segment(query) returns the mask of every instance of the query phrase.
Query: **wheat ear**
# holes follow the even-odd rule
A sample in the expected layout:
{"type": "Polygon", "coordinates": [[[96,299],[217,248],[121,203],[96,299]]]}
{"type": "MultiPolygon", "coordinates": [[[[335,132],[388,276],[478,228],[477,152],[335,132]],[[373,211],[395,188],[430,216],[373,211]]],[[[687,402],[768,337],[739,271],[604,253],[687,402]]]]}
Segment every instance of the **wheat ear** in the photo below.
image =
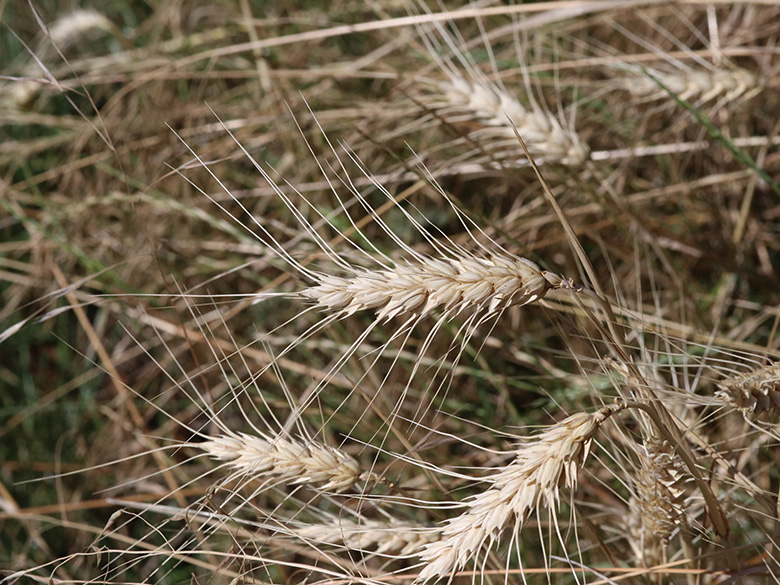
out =
{"type": "Polygon", "coordinates": [[[194,444],[214,459],[226,462],[228,466],[242,475],[251,479],[258,479],[266,477],[276,477],[293,485],[310,484],[323,491],[345,492],[360,482],[376,480],[374,473],[362,471],[357,461],[348,454],[340,450],[312,441],[304,443],[289,437],[272,438],[265,435],[255,435],[231,432],[194,444]]]}
{"type": "Polygon", "coordinates": [[[61,51],[70,46],[86,34],[95,30],[102,30],[110,32],[116,31],[115,25],[102,14],[92,9],[77,9],[59,18],[48,27],[48,36],[51,42],[61,51]]]}
{"type": "Polygon", "coordinates": [[[487,317],[497,314],[511,306],[528,304],[541,299],[550,289],[575,288],[574,284],[553,273],[543,270],[532,261],[516,256],[496,255],[486,258],[465,254],[458,259],[442,257],[435,258],[420,255],[413,261],[397,264],[384,270],[358,270],[350,277],[320,275],[318,284],[300,292],[301,296],[313,301],[319,306],[344,317],[361,310],[375,310],[379,320],[388,320],[400,315],[428,316],[434,309],[442,309],[447,317],[454,316],[470,309],[483,313],[487,317]]]}
{"type": "Polygon", "coordinates": [[[101,13],[91,9],[77,9],[59,18],[45,28],[46,38],[41,41],[32,55],[34,62],[30,63],[23,68],[21,75],[32,79],[15,83],[6,87],[0,87],[0,98],[7,96],[8,103],[20,108],[29,106],[43,86],[48,82],[54,86],[58,86],[54,79],[46,69],[46,64],[58,55],[62,53],[93,31],[105,31],[115,35],[119,35],[119,29],[101,13]],[[46,79],[39,79],[43,69],[46,79]]]}
{"type": "Polygon", "coordinates": [[[385,554],[406,556],[417,554],[428,544],[440,538],[438,529],[395,520],[388,521],[364,520],[357,522],[340,519],[332,524],[318,524],[308,525],[294,530],[294,534],[298,537],[318,543],[326,543],[357,551],[366,551],[370,550],[376,554],[385,554]]]}
{"type": "Polygon", "coordinates": [[[483,147],[493,158],[507,162],[513,166],[524,166],[528,164],[523,152],[519,149],[515,135],[515,127],[525,141],[529,151],[537,164],[554,163],[569,165],[579,165],[589,158],[589,149],[573,128],[566,127],[552,115],[538,107],[527,109],[518,100],[496,85],[486,82],[478,82],[452,76],[449,82],[437,84],[435,96],[427,101],[442,119],[451,124],[478,123],[479,127],[468,132],[469,139],[483,147]]]}
{"type": "Polygon", "coordinates": [[[768,412],[780,410],[780,362],[776,362],[770,365],[746,374],[729,379],[718,384],[720,390],[715,393],[717,397],[746,413],[754,415],[760,415],[768,412]]]}
{"type": "Polygon", "coordinates": [[[578,473],[588,454],[593,437],[602,423],[613,414],[626,407],[621,405],[605,406],[595,413],[578,413],[548,428],[532,442],[521,447],[514,462],[488,480],[493,485],[487,490],[472,497],[465,513],[448,521],[442,529],[440,540],[427,545],[419,556],[426,563],[416,582],[424,583],[460,569],[481,550],[485,543],[492,547],[506,527],[514,523],[516,531],[521,529],[529,514],[541,505],[551,509],[557,508],[560,487],[575,488],[578,473]]]}
{"type": "Polygon", "coordinates": [[[640,466],[638,472],[634,478],[636,492],[629,502],[629,510],[628,525],[631,545],[639,562],[647,568],[666,562],[665,553],[666,547],[671,536],[680,523],[684,493],[682,486],[685,476],[684,467],[674,454],[667,443],[658,437],[652,436],[637,450],[640,466]]]}
{"type": "Polygon", "coordinates": [[[635,96],[651,99],[657,99],[668,97],[668,93],[659,87],[655,79],[661,82],[663,86],[683,100],[695,100],[699,103],[705,103],[719,97],[725,103],[731,102],[744,95],[749,94],[759,89],[760,85],[757,77],[749,71],[735,68],[722,68],[717,70],[695,69],[688,71],[670,73],[658,70],[636,71],[636,76],[620,81],[620,87],[635,96]]]}

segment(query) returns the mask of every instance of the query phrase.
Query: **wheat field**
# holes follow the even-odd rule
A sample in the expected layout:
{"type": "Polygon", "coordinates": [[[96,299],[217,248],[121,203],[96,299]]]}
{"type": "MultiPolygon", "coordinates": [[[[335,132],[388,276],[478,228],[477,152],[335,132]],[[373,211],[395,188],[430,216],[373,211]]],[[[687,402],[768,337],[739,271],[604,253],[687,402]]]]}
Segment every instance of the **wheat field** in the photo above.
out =
{"type": "Polygon", "coordinates": [[[780,156],[780,6],[771,1],[493,2],[280,2],[237,0],[0,3],[0,583],[411,585],[442,583],[711,584],[780,582],[780,156]]]}

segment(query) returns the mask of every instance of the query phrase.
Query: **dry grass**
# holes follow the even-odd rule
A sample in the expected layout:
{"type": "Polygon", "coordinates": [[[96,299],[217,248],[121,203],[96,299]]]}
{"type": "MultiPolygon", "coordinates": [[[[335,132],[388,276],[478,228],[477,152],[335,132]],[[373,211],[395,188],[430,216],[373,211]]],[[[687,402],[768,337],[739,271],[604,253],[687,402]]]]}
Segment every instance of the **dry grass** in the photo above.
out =
{"type": "Polygon", "coordinates": [[[110,2],[74,12],[70,5],[1,3],[0,160],[0,353],[0,562],[7,582],[235,583],[610,582],[661,583],[777,582],[778,576],[778,317],[777,145],[777,7],[765,2],[706,5],[648,2],[626,9],[598,2],[406,6],[339,3],[326,7],[199,1],[184,6],[110,2]],[[515,133],[542,169],[537,177],[515,133]]]}

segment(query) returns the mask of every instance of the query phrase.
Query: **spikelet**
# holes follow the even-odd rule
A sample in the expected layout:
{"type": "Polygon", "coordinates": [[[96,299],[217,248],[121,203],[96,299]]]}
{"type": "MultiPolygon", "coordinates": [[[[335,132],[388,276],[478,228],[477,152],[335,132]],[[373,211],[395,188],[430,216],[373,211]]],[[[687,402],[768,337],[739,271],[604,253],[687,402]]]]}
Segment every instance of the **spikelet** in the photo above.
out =
{"type": "Polygon", "coordinates": [[[516,138],[515,127],[537,164],[552,163],[575,166],[580,165],[589,158],[589,149],[573,128],[566,127],[554,117],[537,106],[531,109],[524,107],[518,100],[496,85],[486,82],[478,82],[452,76],[449,82],[437,84],[434,95],[426,100],[429,106],[445,121],[452,124],[468,124],[470,129],[467,134],[470,140],[479,145],[494,159],[510,166],[526,166],[528,162],[516,138]]]}
{"type": "Polygon", "coordinates": [[[358,523],[340,519],[332,524],[308,525],[293,531],[296,536],[318,543],[324,543],[336,545],[355,551],[371,551],[377,554],[388,554],[405,556],[419,553],[425,546],[439,538],[438,529],[395,520],[387,522],[363,519],[358,523]]]}
{"type": "Polygon", "coordinates": [[[639,563],[643,566],[650,567],[665,563],[665,550],[670,538],[680,522],[684,497],[683,483],[685,476],[683,472],[684,467],[671,450],[666,442],[658,437],[653,436],[646,441],[645,445],[637,450],[640,466],[638,472],[634,478],[634,495],[629,502],[629,515],[627,519],[631,545],[639,563]]]}
{"type": "Polygon", "coordinates": [[[427,316],[436,309],[442,309],[448,318],[470,309],[492,316],[511,306],[524,305],[539,300],[551,289],[576,287],[573,283],[542,269],[531,261],[517,256],[493,255],[488,259],[465,254],[459,258],[439,258],[420,256],[413,262],[400,263],[387,270],[356,270],[352,277],[340,277],[321,274],[318,284],[300,292],[301,296],[315,302],[319,306],[344,317],[361,310],[375,310],[380,321],[403,315],[427,316]]]}
{"type": "Polygon", "coordinates": [[[226,462],[229,467],[251,479],[262,479],[268,477],[276,477],[293,485],[311,484],[317,486],[319,490],[341,492],[348,491],[359,483],[376,479],[372,473],[362,471],[357,461],[349,455],[335,448],[311,441],[304,443],[288,437],[272,438],[262,434],[257,436],[244,433],[234,433],[230,432],[193,445],[217,460],[226,462]]]}
{"type": "Polygon", "coordinates": [[[424,583],[460,569],[479,553],[485,544],[492,546],[506,527],[513,524],[519,529],[532,511],[541,505],[555,510],[559,502],[559,489],[562,485],[568,488],[575,488],[578,473],[588,454],[593,437],[602,423],[613,414],[623,409],[619,404],[605,407],[594,413],[577,413],[548,428],[533,441],[521,447],[514,462],[488,480],[493,485],[487,490],[470,498],[467,512],[448,521],[442,529],[441,539],[428,545],[420,555],[425,564],[416,582],[424,583]]]}
{"type": "Polygon", "coordinates": [[[758,416],[765,413],[780,410],[780,362],[776,362],[770,365],[719,383],[720,390],[715,393],[717,397],[747,414],[758,416]]]}
{"type": "Polygon", "coordinates": [[[702,104],[717,98],[727,103],[758,90],[760,86],[758,78],[750,72],[743,69],[733,68],[724,68],[715,70],[700,69],[671,73],[658,70],[634,71],[635,76],[620,81],[620,87],[635,96],[654,100],[668,97],[668,93],[661,88],[653,78],[657,79],[670,91],[683,100],[694,100],[702,104]]]}

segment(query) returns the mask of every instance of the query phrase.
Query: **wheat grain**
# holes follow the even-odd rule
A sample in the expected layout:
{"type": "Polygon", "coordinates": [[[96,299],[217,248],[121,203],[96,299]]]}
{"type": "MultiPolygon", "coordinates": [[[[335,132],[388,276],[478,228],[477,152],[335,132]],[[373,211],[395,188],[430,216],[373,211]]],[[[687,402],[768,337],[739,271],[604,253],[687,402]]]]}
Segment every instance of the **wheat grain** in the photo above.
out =
{"type": "Polygon", "coordinates": [[[271,438],[265,435],[256,436],[245,433],[234,433],[230,432],[192,445],[199,448],[216,460],[227,462],[228,466],[246,476],[253,479],[269,476],[274,476],[287,481],[292,485],[314,484],[322,491],[344,492],[353,488],[360,482],[375,480],[374,473],[362,471],[357,461],[345,452],[313,441],[304,443],[288,437],[271,438]]]}
{"type": "Polygon", "coordinates": [[[489,547],[495,543],[504,529],[513,522],[519,531],[531,512],[541,505],[551,509],[557,508],[560,485],[575,488],[578,473],[588,454],[592,440],[599,427],[609,416],[625,408],[619,405],[606,406],[595,413],[578,413],[548,428],[531,443],[521,447],[514,462],[489,479],[491,488],[473,497],[468,503],[468,511],[448,521],[442,530],[442,539],[428,545],[420,555],[425,564],[416,582],[423,583],[443,576],[462,567],[488,543],[489,547]]]}
{"type": "Polygon", "coordinates": [[[572,127],[566,127],[554,117],[537,106],[529,110],[515,98],[499,87],[488,82],[478,82],[452,76],[449,82],[437,84],[433,96],[423,100],[448,124],[476,124],[480,126],[467,132],[469,139],[478,144],[494,159],[512,166],[523,166],[529,164],[517,142],[515,128],[525,142],[531,155],[537,164],[554,163],[577,166],[589,158],[589,149],[572,127]]]}
{"type": "Polygon", "coordinates": [[[776,362],[770,365],[719,383],[720,390],[715,393],[717,397],[744,412],[754,415],[759,415],[773,411],[780,410],[780,362],[776,362]]]}

